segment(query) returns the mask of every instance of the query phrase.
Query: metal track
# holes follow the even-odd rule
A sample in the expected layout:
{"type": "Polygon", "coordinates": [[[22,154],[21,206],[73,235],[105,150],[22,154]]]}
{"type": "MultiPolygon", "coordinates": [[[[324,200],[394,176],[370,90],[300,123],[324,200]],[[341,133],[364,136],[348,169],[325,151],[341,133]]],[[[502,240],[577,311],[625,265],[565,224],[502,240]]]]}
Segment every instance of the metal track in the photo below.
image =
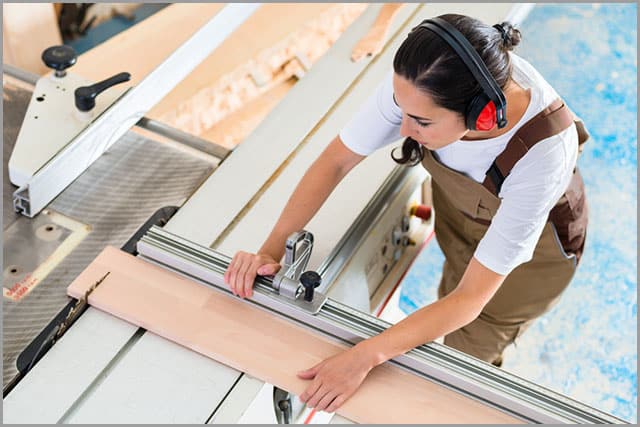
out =
{"type": "MultiPolygon", "coordinates": [[[[434,343],[429,343],[393,359],[391,363],[503,411],[528,422],[546,423],[626,423],[619,419],[582,403],[542,387],[450,348],[434,343]]],[[[274,292],[268,279],[260,277],[256,282],[254,297],[246,302],[349,344],[353,344],[384,331],[391,324],[332,300],[328,300],[316,316],[297,309],[274,292]]],[[[138,252],[145,259],[212,287],[218,291],[231,293],[222,280],[230,258],[209,248],[195,244],[158,227],[154,227],[138,242],[138,252]]]]}

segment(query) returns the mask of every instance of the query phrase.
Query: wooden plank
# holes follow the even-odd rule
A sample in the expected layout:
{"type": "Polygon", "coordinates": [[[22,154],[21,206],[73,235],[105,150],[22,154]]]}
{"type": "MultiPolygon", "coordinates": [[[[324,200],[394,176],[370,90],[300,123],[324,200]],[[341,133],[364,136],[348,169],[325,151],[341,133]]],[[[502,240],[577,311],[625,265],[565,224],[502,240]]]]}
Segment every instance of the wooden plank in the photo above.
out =
{"type": "MultiPolygon", "coordinates": [[[[297,54],[301,54],[314,63],[365,8],[366,4],[313,3],[309,4],[264,4],[220,46],[146,115],[190,133],[199,135],[223,117],[270,89],[270,86],[258,87],[249,74],[257,68],[265,69],[269,76],[279,74],[283,65],[297,54]]],[[[190,4],[178,3],[170,5],[138,24],[97,46],[80,56],[73,72],[96,81],[122,71],[132,73],[131,86],[140,81],[199,28],[220,10],[225,4],[190,4]]],[[[291,75],[282,75],[279,80],[287,80],[291,75]]]]}
{"type": "Polygon", "coordinates": [[[62,39],[58,27],[54,8],[52,3],[3,3],[3,62],[37,74],[43,74],[51,70],[46,67],[41,59],[42,52],[48,47],[62,44],[62,39]]]}
{"type": "Polygon", "coordinates": [[[255,14],[218,48],[159,104],[149,113],[150,117],[170,124],[189,133],[200,134],[227,115],[269,90],[275,85],[291,77],[291,72],[284,66],[296,55],[302,55],[309,64],[315,63],[328,49],[344,31],[366,8],[365,4],[310,3],[306,4],[264,4],[255,14]],[[251,74],[260,70],[272,83],[258,86],[251,74]]]}
{"type": "MultiPolygon", "coordinates": [[[[177,274],[145,262],[113,247],[107,247],[78,277],[68,288],[68,294],[79,299],[101,278],[109,273],[102,282],[89,296],[89,304],[234,368],[299,395],[306,387],[307,382],[296,377],[296,372],[309,367],[343,350],[345,346],[250,305],[244,301],[189,280],[177,274]]],[[[337,412],[351,420],[362,423],[515,423],[517,419],[389,364],[383,364],[373,369],[360,388],[337,412]]]]}
{"type": "Polygon", "coordinates": [[[238,110],[234,111],[207,130],[200,134],[200,137],[231,149],[243,141],[275,107],[286,95],[296,82],[293,77],[279,84],[255,99],[250,101],[238,110]]]}
{"type": "Polygon", "coordinates": [[[358,43],[353,49],[351,57],[351,61],[357,61],[366,56],[374,56],[380,53],[387,39],[387,35],[393,19],[396,14],[403,4],[401,3],[387,3],[382,7],[376,20],[369,31],[358,43]]]}
{"type": "Polygon", "coordinates": [[[131,81],[127,84],[134,85],[143,79],[181,45],[224,7],[224,3],[179,3],[170,5],[127,30],[116,35],[79,56],[77,63],[70,71],[89,79],[98,81],[122,71],[131,72],[131,81]]]}

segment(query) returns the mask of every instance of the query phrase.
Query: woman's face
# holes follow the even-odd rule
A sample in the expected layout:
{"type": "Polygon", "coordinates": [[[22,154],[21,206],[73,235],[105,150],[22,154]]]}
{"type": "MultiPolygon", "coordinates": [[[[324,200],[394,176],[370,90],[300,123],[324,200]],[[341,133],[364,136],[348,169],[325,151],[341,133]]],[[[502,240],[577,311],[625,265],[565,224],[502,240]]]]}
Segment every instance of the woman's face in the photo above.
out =
{"type": "Polygon", "coordinates": [[[408,80],[394,73],[393,80],[395,102],[403,112],[400,134],[404,137],[410,137],[425,147],[432,150],[444,147],[462,138],[468,132],[463,119],[458,113],[435,105],[430,96],[423,93],[408,80]]]}

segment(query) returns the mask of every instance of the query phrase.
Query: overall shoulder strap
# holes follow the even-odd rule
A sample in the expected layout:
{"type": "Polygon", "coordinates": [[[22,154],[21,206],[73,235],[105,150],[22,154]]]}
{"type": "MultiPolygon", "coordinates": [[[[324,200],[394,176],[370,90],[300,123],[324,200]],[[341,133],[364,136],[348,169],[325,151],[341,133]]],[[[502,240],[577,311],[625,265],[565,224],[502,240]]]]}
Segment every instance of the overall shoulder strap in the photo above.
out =
{"type": "Polygon", "coordinates": [[[582,120],[576,117],[574,117],[574,123],[575,123],[578,134],[579,152],[582,152],[583,146],[583,144],[589,140],[590,136],[590,135],[584,124],[582,120]]]}
{"type": "MultiPolygon", "coordinates": [[[[571,112],[560,99],[556,99],[547,107],[527,122],[518,130],[507,144],[506,148],[498,155],[487,172],[482,185],[497,196],[504,181],[516,163],[537,143],[566,129],[575,121],[571,112]]],[[[579,139],[583,139],[583,135],[579,132],[579,139]]],[[[584,134],[588,135],[583,125],[584,134]]]]}

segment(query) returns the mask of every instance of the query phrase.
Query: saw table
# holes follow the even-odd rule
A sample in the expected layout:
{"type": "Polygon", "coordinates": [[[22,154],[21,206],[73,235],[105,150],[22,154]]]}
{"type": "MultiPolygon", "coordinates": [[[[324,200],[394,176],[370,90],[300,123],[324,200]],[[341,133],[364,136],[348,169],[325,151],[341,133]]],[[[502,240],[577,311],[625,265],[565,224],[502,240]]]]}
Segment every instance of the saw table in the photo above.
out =
{"type": "MultiPolygon", "coordinates": [[[[68,301],[63,291],[105,245],[123,246],[156,207],[142,213],[141,198],[180,207],[164,225],[144,228],[132,241],[141,261],[187,277],[217,292],[227,292],[221,279],[230,257],[238,250],[256,251],[265,239],[301,175],[389,71],[393,54],[409,30],[426,18],[449,12],[468,14],[487,22],[498,22],[507,17],[516,22],[521,9],[510,4],[407,4],[398,12],[389,32],[389,39],[378,56],[354,63],[350,61],[351,50],[374,21],[381,5],[372,5],[287,95],[258,128],[219,165],[209,157],[184,153],[178,144],[163,145],[128,132],[32,220],[6,212],[17,223],[27,221],[35,242],[52,221],[36,222],[43,216],[63,215],[70,220],[54,224],[55,242],[87,242],[102,226],[82,213],[86,210],[111,225],[100,242],[80,251],[83,261],[74,261],[52,285],[44,284],[50,274],[18,301],[5,298],[5,340],[28,325],[33,332],[12,340],[21,342],[9,354],[5,345],[5,387],[16,375],[15,359],[37,331],[68,301]],[[32,297],[39,323],[14,314],[32,297]],[[178,194],[169,195],[177,186],[176,179],[188,170],[190,178],[178,194]],[[154,150],[153,161],[163,158],[163,149],[172,160],[150,164],[144,150],[154,150]],[[142,185],[133,187],[134,176],[148,166],[142,185]],[[178,156],[202,169],[179,167],[178,156]],[[47,316],[39,312],[41,306],[50,306],[47,316]],[[131,221],[129,229],[113,221],[131,221]]],[[[288,392],[95,308],[87,308],[36,364],[28,362],[30,370],[4,397],[4,421],[12,423],[160,423],[315,422],[350,423],[350,419],[315,414],[302,406],[288,392]]],[[[313,249],[304,260],[306,266],[320,274],[322,283],[314,295],[323,299],[311,311],[298,304],[283,303],[282,295],[274,295],[271,279],[258,279],[255,298],[239,303],[259,306],[270,315],[349,345],[389,327],[389,323],[376,317],[408,264],[411,247],[401,243],[427,236],[430,225],[408,216],[409,207],[422,201],[423,185],[429,178],[422,168],[399,168],[389,158],[389,151],[381,150],[368,158],[348,175],[305,229],[313,233],[313,249]]],[[[441,385],[454,392],[522,422],[569,423],[620,422],[613,417],[441,345],[431,342],[387,363],[412,375],[441,385]]],[[[42,244],[44,254],[31,262],[35,267],[57,250],[42,244]]],[[[13,237],[16,246],[32,245],[13,237]]],[[[5,219],[5,254],[7,246],[7,223],[5,219]]]]}

